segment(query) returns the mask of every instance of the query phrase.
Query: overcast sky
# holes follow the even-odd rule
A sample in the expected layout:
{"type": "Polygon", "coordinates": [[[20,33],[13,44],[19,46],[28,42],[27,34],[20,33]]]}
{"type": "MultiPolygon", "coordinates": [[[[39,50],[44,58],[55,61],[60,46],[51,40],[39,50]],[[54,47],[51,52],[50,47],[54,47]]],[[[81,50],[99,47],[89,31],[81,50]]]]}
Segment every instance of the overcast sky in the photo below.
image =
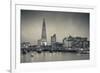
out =
{"type": "Polygon", "coordinates": [[[55,35],[56,33],[57,39],[58,42],[62,42],[62,39],[65,37],[69,37],[67,36],[71,35],[75,37],[77,36],[86,37],[89,39],[89,14],[87,13],[80,13],[64,12],[56,12],[46,11],[42,11],[26,10],[21,10],[21,42],[27,41],[32,43],[33,44],[37,44],[37,39],[38,41],[41,37],[42,31],[43,18],[45,18],[46,26],[47,40],[49,44],[50,42],[51,37],[54,33],[55,35]]]}

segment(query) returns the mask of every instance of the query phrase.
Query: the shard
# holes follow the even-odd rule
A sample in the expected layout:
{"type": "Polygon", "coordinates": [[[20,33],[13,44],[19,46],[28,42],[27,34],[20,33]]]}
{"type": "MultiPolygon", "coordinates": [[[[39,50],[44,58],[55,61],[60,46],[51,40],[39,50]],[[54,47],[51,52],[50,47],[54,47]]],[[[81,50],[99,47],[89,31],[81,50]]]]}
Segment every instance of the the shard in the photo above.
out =
{"type": "Polygon", "coordinates": [[[46,46],[47,44],[47,37],[46,30],[46,26],[45,19],[43,19],[42,30],[41,41],[41,45],[46,46]]]}

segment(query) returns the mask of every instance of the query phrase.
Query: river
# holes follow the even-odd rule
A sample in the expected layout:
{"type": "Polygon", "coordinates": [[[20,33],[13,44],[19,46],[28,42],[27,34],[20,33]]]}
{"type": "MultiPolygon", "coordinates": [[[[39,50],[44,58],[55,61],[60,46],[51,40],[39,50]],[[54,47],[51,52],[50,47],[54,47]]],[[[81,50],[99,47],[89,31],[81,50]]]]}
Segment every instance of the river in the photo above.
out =
{"type": "Polygon", "coordinates": [[[21,54],[21,63],[26,63],[37,62],[41,62],[54,61],[63,61],[76,60],[88,60],[89,58],[89,54],[80,54],[76,53],[62,52],[52,52],[54,53],[47,52],[43,52],[39,53],[35,52],[30,52],[26,54],[21,54]]]}

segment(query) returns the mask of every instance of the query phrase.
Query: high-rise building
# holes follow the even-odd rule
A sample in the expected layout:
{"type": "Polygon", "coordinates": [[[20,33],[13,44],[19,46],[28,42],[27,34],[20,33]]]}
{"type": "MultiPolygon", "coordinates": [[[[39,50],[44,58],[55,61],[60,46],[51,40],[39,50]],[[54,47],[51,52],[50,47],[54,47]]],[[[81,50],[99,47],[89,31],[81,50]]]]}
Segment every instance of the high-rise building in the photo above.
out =
{"type": "Polygon", "coordinates": [[[85,49],[89,48],[89,40],[88,42],[87,38],[83,37],[74,37],[71,36],[67,37],[66,39],[66,36],[63,40],[63,46],[66,48],[75,48],[73,49],[77,48],[75,49],[81,48],[85,49]]]}
{"type": "Polygon", "coordinates": [[[68,38],[65,37],[63,40],[63,46],[67,48],[68,48],[68,42],[69,44],[68,39],[68,38]]]}
{"type": "Polygon", "coordinates": [[[69,48],[73,47],[72,46],[73,41],[73,37],[71,36],[70,35],[67,39],[66,36],[63,40],[63,43],[64,47],[69,48]]]}
{"type": "Polygon", "coordinates": [[[56,44],[56,35],[55,33],[52,37],[51,35],[51,44],[52,46],[55,42],[56,44]]]}
{"type": "Polygon", "coordinates": [[[42,31],[41,40],[41,45],[46,46],[47,44],[47,37],[46,30],[46,26],[45,19],[43,19],[42,31]]]}

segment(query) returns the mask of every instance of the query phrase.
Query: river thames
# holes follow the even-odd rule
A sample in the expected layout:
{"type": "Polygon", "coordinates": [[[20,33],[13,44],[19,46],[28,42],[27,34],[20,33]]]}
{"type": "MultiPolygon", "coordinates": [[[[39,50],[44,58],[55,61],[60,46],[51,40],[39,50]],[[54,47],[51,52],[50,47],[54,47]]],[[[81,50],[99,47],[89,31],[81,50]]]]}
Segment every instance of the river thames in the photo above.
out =
{"type": "Polygon", "coordinates": [[[22,54],[21,55],[21,63],[25,63],[38,62],[42,62],[55,61],[65,61],[78,60],[89,60],[89,54],[81,54],[77,53],[63,52],[51,52],[53,53],[47,52],[43,52],[39,53],[35,52],[28,52],[30,53],[22,54]]]}

